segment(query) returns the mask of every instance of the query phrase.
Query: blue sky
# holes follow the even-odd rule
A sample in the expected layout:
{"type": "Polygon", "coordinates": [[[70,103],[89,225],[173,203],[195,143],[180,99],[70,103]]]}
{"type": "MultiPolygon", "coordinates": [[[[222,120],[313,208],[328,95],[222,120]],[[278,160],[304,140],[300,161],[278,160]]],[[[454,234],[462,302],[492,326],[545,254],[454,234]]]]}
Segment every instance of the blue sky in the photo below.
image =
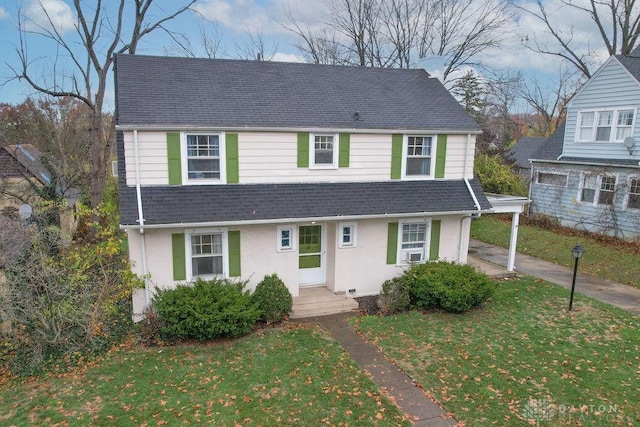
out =
{"type": "MultiPolygon", "coordinates": [[[[249,42],[248,33],[261,34],[266,42],[266,52],[274,55],[273,60],[298,61],[303,60],[295,46],[297,38],[282,26],[287,23],[287,11],[313,28],[327,21],[330,0],[199,0],[196,6],[197,13],[188,12],[168,25],[171,29],[181,33],[191,40],[194,46],[198,46],[200,27],[220,35],[221,43],[217,56],[229,58],[243,58],[242,48],[249,42]]],[[[46,18],[42,11],[44,6],[60,31],[69,36],[73,34],[73,26],[76,21],[71,6],[71,0],[0,0],[0,83],[12,75],[11,66],[18,66],[18,58],[15,52],[20,43],[17,28],[17,19],[19,8],[28,19],[25,23],[27,29],[34,29],[39,23],[46,26],[46,18]]],[[[487,52],[482,56],[482,62],[495,69],[519,71],[543,81],[554,77],[561,68],[557,58],[532,53],[523,47],[520,41],[522,37],[535,33],[543,38],[547,36],[540,24],[529,17],[516,15],[504,29],[508,36],[504,48],[487,52]]],[[[27,48],[37,77],[49,83],[53,83],[53,76],[69,75],[64,70],[69,70],[68,57],[53,44],[42,37],[27,36],[27,48]]],[[[583,17],[569,15],[563,12],[559,0],[543,0],[550,10],[557,10],[556,22],[567,30],[573,29],[577,42],[589,48],[597,38],[595,26],[583,17]]],[[[137,53],[155,55],[171,54],[175,52],[172,40],[163,31],[148,35],[140,45],[137,53]]],[[[0,86],[0,102],[18,103],[36,93],[25,83],[13,81],[0,86]]],[[[415,63],[414,67],[423,68],[437,76],[442,67],[442,61],[435,56],[415,63]]],[[[162,8],[175,8],[176,0],[158,0],[157,5],[162,8]]],[[[110,85],[106,102],[112,107],[113,97],[110,85]]],[[[532,4],[534,0],[521,0],[522,5],[532,4]]],[[[607,57],[602,53],[599,61],[604,61],[607,57]]],[[[115,4],[113,0],[107,0],[105,4],[115,4]]],[[[91,0],[85,0],[82,4],[91,4],[91,0]]]]}

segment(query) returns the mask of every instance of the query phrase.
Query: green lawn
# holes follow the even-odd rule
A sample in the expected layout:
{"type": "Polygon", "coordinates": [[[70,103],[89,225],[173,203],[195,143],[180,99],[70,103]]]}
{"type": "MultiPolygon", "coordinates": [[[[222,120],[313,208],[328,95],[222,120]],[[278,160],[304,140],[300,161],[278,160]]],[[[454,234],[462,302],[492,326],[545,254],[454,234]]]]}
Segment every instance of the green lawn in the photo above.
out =
{"type": "Polygon", "coordinates": [[[6,383],[0,387],[0,425],[191,425],[212,424],[226,426],[317,425],[376,425],[383,426],[410,425],[399,410],[381,394],[375,385],[341,348],[317,326],[292,326],[268,330],[236,341],[199,346],[183,346],[117,350],[104,360],[79,372],[40,379],[6,383]]]}
{"type": "Polygon", "coordinates": [[[568,291],[555,285],[527,277],[500,282],[496,295],[485,307],[463,315],[430,312],[425,314],[414,312],[388,317],[365,316],[353,319],[353,324],[444,406],[455,418],[469,426],[535,425],[534,420],[540,421],[540,426],[573,425],[595,426],[614,425],[640,425],[640,319],[626,312],[580,295],[574,300],[574,312],[567,312],[568,291]]]}
{"type": "MultiPolygon", "coordinates": [[[[554,231],[521,224],[519,227],[517,251],[526,254],[567,267],[573,267],[574,263],[571,250],[577,244],[581,244],[586,250],[585,254],[579,265],[580,270],[589,274],[640,288],[640,245],[613,241],[605,242],[595,237],[591,237],[568,230],[554,231]]],[[[485,215],[472,222],[471,235],[475,239],[507,248],[509,244],[511,223],[495,215],[485,215]]]]}

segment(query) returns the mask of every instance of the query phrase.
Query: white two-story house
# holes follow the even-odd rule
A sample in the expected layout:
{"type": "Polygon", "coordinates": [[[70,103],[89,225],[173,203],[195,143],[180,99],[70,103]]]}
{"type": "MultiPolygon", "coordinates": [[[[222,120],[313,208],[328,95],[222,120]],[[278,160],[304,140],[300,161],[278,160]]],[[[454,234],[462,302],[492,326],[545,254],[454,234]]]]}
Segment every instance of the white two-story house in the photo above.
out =
{"type": "Polygon", "coordinates": [[[547,215],[567,226],[629,239],[640,238],[640,128],[637,124],[638,109],[640,105],[640,51],[637,47],[629,56],[611,56],[582,87],[567,105],[567,118],[565,124],[549,137],[532,157],[532,181],[530,189],[531,213],[547,215]]]}
{"type": "Polygon", "coordinates": [[[481,130],[438,80],[422,70],[389,69],[250,61],[117,55],[115,68],[117,133],[122,228],[128,231],[129,253],[135,272],[148,278],[145,289],[135,293],[135,311],[149,302],[156,287],[169,287],[201,277],[226,277],[247,280],[252,288],[267,274],[277,273],[295,298],[302,287],[321,286],[338,293],[355,296],[378,294],[384,281],[399,274],[411,263],[440,259],[466,263],[471,217],[491,207],[473,175],[474,140],[481,130]]]}

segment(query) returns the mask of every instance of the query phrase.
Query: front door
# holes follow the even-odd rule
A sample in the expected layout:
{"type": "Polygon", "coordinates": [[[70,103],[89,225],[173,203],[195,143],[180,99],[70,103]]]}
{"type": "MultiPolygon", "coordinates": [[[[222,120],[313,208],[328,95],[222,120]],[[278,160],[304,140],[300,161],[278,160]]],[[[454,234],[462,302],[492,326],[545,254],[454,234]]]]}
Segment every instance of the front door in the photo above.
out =
{"type": "Polygon", "coordinates": [[[299,226],[299,279],[300,285],[313,285],[324,284],[324,272],[322,248],[322,225],[299,226]]]}

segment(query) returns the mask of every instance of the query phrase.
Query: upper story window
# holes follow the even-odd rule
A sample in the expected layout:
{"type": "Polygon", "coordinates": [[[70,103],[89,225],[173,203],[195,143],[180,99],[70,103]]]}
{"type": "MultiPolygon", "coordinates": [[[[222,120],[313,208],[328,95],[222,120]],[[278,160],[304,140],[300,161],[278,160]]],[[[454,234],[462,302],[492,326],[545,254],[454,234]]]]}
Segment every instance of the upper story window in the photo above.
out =
{"type": "Polygon", "coordinates": [[[337,136],[333,134],[314,134],[312,138],[310,138],[311,145],[310,149],[311,159],[311,167],[320,168],[337,168],[338,152],[337,142],[338,142],[337,136]]]}
{"type": "Polygon", "coordinates": [[[408,136],[406,141],[405,160],[405,176],[410,177],[422,177],[431,176],[433,143],[434,138],[431,136],[408,136]]]}
{"type": "Polygon", "coordinates": [[[220,180],[221,174],[221,143],[219,134],[186,134],[187,168],[187,176],[188,180],[210,180],[220,180]]]}
{"type": "Polygon", "coordinates": [[[635,113],[635,109],[631,108],[624,108],[620,109],[615,109],[595,111],[582,111],[579,116],[577,131],[577,141],[582,142],[621,142],[628,136],[632,136],[635,113]]]}
{"type": "Polygon", "coordinates": [[[580,201],[597,205],[613,205],[616,185],[616,177],[612,176],[591,174],[584,174],[582,177],[580,193],[580,201]]]}

